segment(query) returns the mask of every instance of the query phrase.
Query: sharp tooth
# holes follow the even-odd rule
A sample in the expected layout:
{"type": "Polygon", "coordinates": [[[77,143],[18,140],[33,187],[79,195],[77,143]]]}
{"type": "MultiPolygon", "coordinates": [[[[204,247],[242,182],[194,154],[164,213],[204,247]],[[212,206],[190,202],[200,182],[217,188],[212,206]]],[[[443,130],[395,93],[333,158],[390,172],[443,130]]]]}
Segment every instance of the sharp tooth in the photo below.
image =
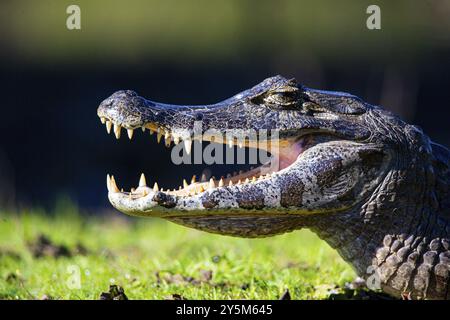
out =
{"type": "Polygon", "coordinates": [[[141,128],[142,132],[145,132],[146,128],[144,126],[142,127],[141,128]]]}
{"type": "Polygon", "coordinates": [[[237,183],[239,185],[242,183],[240,178],[237,183]]]}
{"type": "Polygon", "coordinates": [[[153,135],[154,131],[153,133],[152,129],[149,129],[149,135],[153,135]]]}
{"type": "Polygon", "coordinates": [[[179,186],[179,190],[182,190],[184,188],[181,186],[179,186]]]}
{"type": "Polygon", "coordinates": [[[142,173],[140,177],[139,183],[139,187],[145,187],[147,185],[146,180],[144,173],[142,173]]]}
{"type": "Polygon", "coordinates": [[[194,174],[191,179],[191,184],[192,184],[196,182],[196,177],[194,174]]]}
{"type": "Polygon", "coordinates": [[[205,174],[202,174],[201,178],[201,182],[203,182],[207,181],[206,176],[205,174]]]}
{"type": "Polygon", "coordinates": [[[106,118],[102,117],[100,119],[102,124],[105,124],[106,120],[106,118]]]}
{"type": "Polygon", "coordinates": [[[252,182],[256,182],[256,177],[255,176],[252,178],[252,182]]]}
{"type": "Polygon", "coordinates": [[[191,151],[192,143],[193,142],[189,139],[185,140],[184,139],[184,144],[186,151],[187,154],[189,155],[191,151]]]}
{"type": "Polygon", "coordinates": [[[189,186],[186,180],[184,178],[183,183],[183,187],[186,188],[189,186]]]}
{"type": "Polygon", "coordinates": [[[165,145],[166,147],[170,147],[171,143],[171,136],[167,134],[165,136],[165,145]]]}
{"type": "Polygon", "coordinates": [[[166,131],[165,134],[165,140],[167,140],[170,136],[170,132],[168,131],[166,131]]]}
{"type": "Polygon", "coordinates": [[[117,186],[114,176],[111,176],[110,183],[110,185],[111,191],[116,193],[119,192],[119,188],[117,186]]]}
{"type": "Polygon", "coordinates": [[[162,132],[161,134],[158,128],[157,138],[157,142],[160,143],[162,136],[162,132]]]}
{"type": "Polygon", "coordinates": [[[213,178],[212,177],[209,181],[209,186],[208,184],[209,189],[211,189],[215,188],[215,182],[213,178]]]}
{"type": "Polygon", "coordinates": [[[243,142],[241,141],[240,140],[238,144],[239,148],[242,148],[243,146],[243,142]]]}
{"type": "Polygon", "coordinates": [[[134,193],[135,192],[135,188],[131,188],[130,193],[134,193]]]}
{"type": "Polygon", "coordinates": [[[219,182],[219,185],[217,186],[222,187],[224,186],[224,182],[222,177],[219,182]]]}
{"type": "Polygon", "coordinates": [[[175,136],[174,139],[174,144],[177,145],[178,145],[179,141],[180,143],[180,138],[177,136],[175,136]]]}
{"type": "Polygon", "coordinates": [[[116,137],[116,139],[119,139],[121,134],[121,126],[116,124],[114,124],[114,133],[116,137]]]}
{"type": "Polygon", "coordinates": [[[159,188],[157,183],[156,181],[153,187],[153,191],[155,192],[158,192],[159,190],[159,188]]]}
{"type": "Polygon", "coordinates": [[[106,129],[108,134],[110,134],[112,126],[112,122],[110,121],[106,121],[106,129]]]}
{"type": "Polygon", "coordinates": [[[233,186],[233,182],[230,180],[229,182],[229,186],[233,186]]]}
{"type": "Polygon", "coordinates": [[[249,183],[249,179],[247,177],[245,180],[245,183],[249,183]]]}
{"type": "Polygon", "coordinates": [[[107,175],[107,181],[106,179],[107,188],[108,192],[109,192],[111,188],[110,187],[110,177],[108,173],[107,175]]]}
{"type": "Polygon", "coordinates": [[[231,137],[228,141],[228,147],[231,148],[233,147],[233,140],[231,137]]]}
{"type": "Polygon", "coordinates": [[[143,191],[143,197],[147,196],[148,195],[148,191],[149,190],[145,189],[143,191]]]}
{"type": "Polygon", "coordinates": [[[127,133],[130,140],[132,139],[134,131],[133,129],[127,129],[127,133]]]}

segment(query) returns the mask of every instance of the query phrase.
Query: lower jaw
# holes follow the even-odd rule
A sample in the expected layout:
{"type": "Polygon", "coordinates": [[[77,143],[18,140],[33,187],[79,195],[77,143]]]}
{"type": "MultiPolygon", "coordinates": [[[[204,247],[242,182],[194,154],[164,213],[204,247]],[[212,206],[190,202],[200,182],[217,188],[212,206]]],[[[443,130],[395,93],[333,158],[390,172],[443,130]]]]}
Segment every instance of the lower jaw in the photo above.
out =
{"type": "Polygon", "coordinates": [[[286,213],[282,216],[272,215],[268,216],[267,213],[265,216],[253,214],[249,215],[241,214],[237,215],[218,215],[202,216],[200,215],[164,217],[170,221],[188,227],[212,233],[231,236],[251,238],[266,237],[293,231],[305,227],[307,218],[296,216],[286,216],[286,213]]]}

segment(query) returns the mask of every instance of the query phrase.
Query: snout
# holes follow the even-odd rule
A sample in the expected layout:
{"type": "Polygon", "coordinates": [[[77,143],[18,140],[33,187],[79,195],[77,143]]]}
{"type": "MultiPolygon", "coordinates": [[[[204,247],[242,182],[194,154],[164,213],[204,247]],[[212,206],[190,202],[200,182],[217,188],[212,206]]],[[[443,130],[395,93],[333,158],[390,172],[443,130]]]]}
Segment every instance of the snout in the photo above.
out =
{"type": "Polygon", "coordinates": [[[97,110],[98,116],[106,121],[111,121],[115,124],[128,129],[133,129],[142,126],[143,122],[142,120],[148,101],[138,95],[135,91],[129,90],[122,90],[116,92],[106,99],[102,101],[97,110]]]}

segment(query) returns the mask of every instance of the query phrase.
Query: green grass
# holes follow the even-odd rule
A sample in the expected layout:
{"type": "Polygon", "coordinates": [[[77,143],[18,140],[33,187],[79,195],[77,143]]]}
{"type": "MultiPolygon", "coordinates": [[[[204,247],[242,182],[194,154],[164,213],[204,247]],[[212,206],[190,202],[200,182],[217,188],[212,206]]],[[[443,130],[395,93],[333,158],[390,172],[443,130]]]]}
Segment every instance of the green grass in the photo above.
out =
{"type": "Polygon", "coordinates": [[[307,230],[264,239],[243,239],[214,235],[190,229],[157,219],[126,219],[114,212],[95,217],[76,214],[75,208],[68,208],[64,213],[46,215],[41,212],[0,213],[0,299],[39,299],[45,296],[55,299],[98,299],[101,293],[107,291],[111,283],[122,286],[129,299],[163,299],[177,293],[188,299],[278,299],[288,287],[292,299],[325,299],[330,295],[329,290],[354,279],[355,275],[348,265],[324,242],[307,230]],[[90,252],[86,254],[75,254],[70,257],[58,257],[48,256],[35,258],[29,246],[41,234],[46,235],[54,244],[65,245],[71,252],[80,243],[90,252]],[[203,271],[212,271],[212,279],[202,279],[203,271]],[[79,271],[80,287],[74,286],[73,279],[77,279],[76,272],[79,271]],[[75,270],[75,275],[71,275],[70,270],[75,270]],[[197,281],[188,281],[190,276],[197,281]]]}

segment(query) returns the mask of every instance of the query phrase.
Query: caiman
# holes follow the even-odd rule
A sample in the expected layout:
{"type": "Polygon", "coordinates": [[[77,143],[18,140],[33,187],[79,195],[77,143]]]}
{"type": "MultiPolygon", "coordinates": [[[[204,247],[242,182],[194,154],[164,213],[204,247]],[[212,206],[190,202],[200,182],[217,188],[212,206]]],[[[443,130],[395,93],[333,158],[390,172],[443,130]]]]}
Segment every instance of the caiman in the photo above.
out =
{"type": "Polygon", "coordinates": [[[212,129],[228,135],[221,142],[230,146],[248,147],[268,150],[275,165],[270,162],[248,171],[216,179],[185,182],[179,190],[161,190],[157,184],[148,188],[145,176],[141,175],[139,186],[129,192],[120,191],[113,176],[107,176],[108,197],[114,207],[128,215],[160,217],[182,225],[210,232],[241,237],[265,237],[308,227],[333,247],[355,270],[359,276],[376,284],[386,293],[395,297],[407,296],[413,299],[450,299],[450,197],[449,186],[450,176],[450,150],[430,140],[419,127],[408,124],[395,115],[379,106],[372,105],[353,95],[346,93],[312,89],[299,84],[294,80],[275,75],[253,87],[217,104],[190,106],[164,104],[148,100],[129,90],[118,91],[101,103],[97,111],[102,123],[119,138],[123,127],[131,138],[135,129],[140,128],[156,134],[158,141],[164,136],[167,144],[176,143],[188,155],[194,140],[211,141],[204,133],[212,129]],[[229,136],[228,132],[257,131],[257,136],[242,139],[229,136]],[[201,122],[201,132],[196,134],[194,129],[196,122],[201,122]],[[264,136],[260,132],[271,132],[264,136]]]}

